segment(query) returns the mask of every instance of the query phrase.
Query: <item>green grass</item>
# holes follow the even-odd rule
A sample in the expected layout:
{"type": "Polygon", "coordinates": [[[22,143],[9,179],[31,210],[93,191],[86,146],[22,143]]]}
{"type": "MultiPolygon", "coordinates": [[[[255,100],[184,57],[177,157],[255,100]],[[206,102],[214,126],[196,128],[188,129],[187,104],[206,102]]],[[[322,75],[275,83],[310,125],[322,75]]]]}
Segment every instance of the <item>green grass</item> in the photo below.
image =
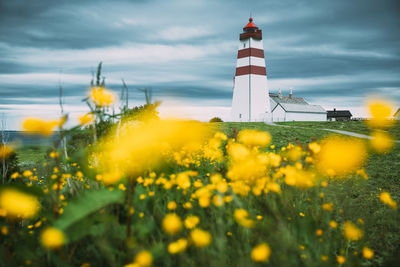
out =
{"type": "MultiPolygon", "coordinates": [[[[277,122],[277,124],[292,126],[303,127],[313,129],[325,129],[323,128],[348,131],[367,135],[370,134],[370,130],[364,121],[325,121],[323,122],[277,122]]],[[[400,140],[400,121],[396,121],[395,125],[388,130],[388,131],[395,139],[400,140]]]]}
{"type": "Polygon", "coordinates": [[[18,165],[19,165],[21,169],[26,169],[36,167],[39,162],[43,162],[45,156],[50,147],[46,145],[26,145],[20,147],[16,149],[17,158],[18,160],[18,165]]]}
{"type": "MultiPolygon", "coordinates": [[[[395,201],[400,202],[400,145],[398,142],[390,153],[382,154],[371,153],[365,167],[367,173],[369,177],[369,180],[357,179],[348,179],[336,182],[325,189],[326,200],[339,203],[337,208],[343,209],[342,219],[347,219],[361,218],[365,223],[365,227],[366,231],[365,235],[366,245],[374,248],[377,253],[372,262],[374,264],[388,266],[396,262],[400,262],[400,231],[399,216],[389,216],[391,210],[381,204],[378,197],[381,191],[389,191],[395,201]]],[[[279,147],[285,146],[288,142],[295,143],[298,141],[303,144],[308,143],[313,140],[321,138],[332,133],[317,129],[325,128],[342,130],[368,134],[369,130],[363,122],[351,121],[347,122],[290,122],[280,124],[306,127],[306,129],[300,128],[291,128],[274,126],[270,126],[263,123],[219,123],[218,128],[230,136],[235,130],[239,131],[247,128],[269,131],[273,137],[272,143],[279,147]]],[[[395,127],[389,130],[397,139],[400,139],[400,126],[398,122],[395,127]]]]}
{"type": "Polygon", "coordinates": [[[302,143],[308,143],[322,138],[332,133],[316,129],[289,128],[283,127],[271,126],[261,122],[242,123],[238,122],[229,122],[225,123],[215,123],[220,130],[224,132],[230,137],[234,132],[234,128],[237,132],[243,129],[254,129],[267,131],[271,134],[272,138],[272,142],[275,146],[280,147],[284,146],[288,144],[288,142],[295,143],[299,142],[302,143]]]}
{"type": "MultiPolygon", "coordinates": [[[[251,236],[247,231],[245,236],[236,237],[244,242],[231,242],[226,236],[225,232],[234,228],[236,224],[222,220],[228,215],[217,209],[210,213],[206,210],[198,209],[198,215],[202,218],[212,218],[203,222],[202,227],[212,229],[214,238],[219,242],[214,249],[213,255],[214,261],[207,260],[207,256],[197,255],[196,258],[203,259],[202,266],[211,262],[215,265],[226,266],[234,261],[237,266],[248,264],[248,256],[250,248],[246,240],[263,240],[271,237],[271,245],[286,242],[287,251],[283,254],[293,253],[292,249],[297,249],[297,244],[293,244],[294,240],[302,240],[307,247],[316,248],[325,246],[315,243],[317,239],[307,241],[307,237],[314,236],[315,226],[307,228],[303,225],[293,225],[292,227],[310,232],[300,233],[296,237],[292,236],[293,231],[286,227],[288,223],[285,218],[273,219],[271,214],[278,214],[282,210],[282,214],[292,211],[304,210],[307,215],[316,211],[322,201],[335,203],[335,210],[330,216],[339,222],[350,220],[354,222],[358,218],[362,219],[364,223],[361,228],[365,230],[365,234],[362,242],[375,251],[375,257],[369,263],[370,265],[393,266],[400,261],[397,257],[400,253],[400,215],[381,203],[377,196],[382,191],[389,191],[395,201],[400,202],[400,144],[396,144],[392,152],[382,155],[371,153],[365,167],[369,179],[365,180],[358,177],[351,179],[332,181],[328,187],[322,190],[325,195],[324,200],[319,200],[317,195],[312,198],[312,189],[307,194],[300,191],[293,195],[292,202],[284,202],[281,207],[273,207],[266,208],[264,203],[259,199],[251,197],[248,206],[249,211],[255,214],[263,214],[267,220],[251,236]],[[276,230],[280,235],[270,235],[263,229],[271,229],[271,225],[275,225],[276,221],[282,222],[276,225],[276,230]],[[299,206],[295,209],[289,208],[295,203],[299,206]],[[309,196],[315,203],[306,202],[309,196]],[[226,247],[230,247],[231,251],[224,251],[226,247]],[[343,209],[343,213],[339,213],[339,209],[343,209]],[[273,238],[281,238],[274,242],[273,238]],[[237,255],[238,250],[243,255],[237,255]]],[[[325,128],[344,130],[367,134],[368,128],[361,122],[297,122],[293,124],[307,128],[292,128],[267,125],[263,123],[216,123],[210,124],[231,136],[243,129],[255,129],[267,131],[272,135],[272,143],[278,148],[285,146],[290,142],[304,144],[320,139],[328,135],[337,135],[320,129],[325,128]]],[[[25,146],[16,150],[21,168],[30,168],[43,162],[48,146],[25,146]]],[[[157,217],[157,221],[162,221],[160,207],[164,208],[169,200],[178,200],[172,191],[159,191],[155,199],[147,198],[149,206],[137,206],[137,213],[143,212],[151,216],[157,217]],[[159,204],[151,206],[151,200],[159,204]]],[[[134,230],[135,236],[139,241],[150,242],[145,237],[152,231],[152,236],[161,235],[157,229],[157,225],[137,219],[134,230]]],[[[299,258],[287,257],[286,266],[300,265],[317,266],[319,263],[311,263],[299,258]]],[[[189,259],[182,257],[181,264],[189,265],[194,264],[189,259]]],[[[304,251],[304,253],[311,253],[321,254],[322,251],[304,251]]],[[[157,244],[149,242],[148,247],[157,248],[157,244]]],[[[145,189],[138,187],[136,197],[145,189]]],[[[164,265],[176,265],[177,262],[164,263],[164,265]]],[[[82,256],[88,252],[82,249],[82,256]]],[[[104,245],[100,238],[97,242],[104,245]]],[[[290,196],[286,195],[286,199],[290,201],[290,196]]],[[[198,253],[193,250],[187,253],[198,253]]],[[[240,202],[236,199],[233,203],[240,202]]],[[[353,245],[348,243],[348,248],[353,245]]],[[[206,176],[200,172],[200,176],[206,176]]],[[[297,213],[290,216],[298,216],[297,213]]]]}

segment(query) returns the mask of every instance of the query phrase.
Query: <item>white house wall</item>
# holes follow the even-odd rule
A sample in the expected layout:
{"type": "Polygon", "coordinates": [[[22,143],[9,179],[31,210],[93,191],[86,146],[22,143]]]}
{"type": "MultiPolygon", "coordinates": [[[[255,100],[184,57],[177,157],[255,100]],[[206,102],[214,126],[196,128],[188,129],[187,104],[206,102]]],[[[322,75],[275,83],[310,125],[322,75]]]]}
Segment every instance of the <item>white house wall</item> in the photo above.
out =
{"type": "Polygon", "coordinates": [[[327,119],[327,114],[313,113],[302,113],[286,112],[286,121],[326,121],[327,119]]]}
{"type": "Polygon", "coordinates": [[[280,105],[279,105],[273,110],[272,115],[272,121],[277,122],[282,122],[286,121],[286,113],[280,105]]]}

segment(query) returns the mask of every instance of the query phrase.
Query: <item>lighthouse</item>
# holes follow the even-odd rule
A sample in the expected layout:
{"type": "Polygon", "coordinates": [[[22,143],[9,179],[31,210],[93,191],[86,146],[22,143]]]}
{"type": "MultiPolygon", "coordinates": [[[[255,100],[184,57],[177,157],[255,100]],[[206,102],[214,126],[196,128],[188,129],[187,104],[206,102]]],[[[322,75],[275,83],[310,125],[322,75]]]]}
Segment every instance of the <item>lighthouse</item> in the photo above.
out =
{"type": "Polygon", "coordinates": [[[262,30],[255,25],[251,17],[248,24],[243,29],[243,33],[240,34],[240,39],[237,58],[236,73],[235,72],[231,116],[232,121],[240,122],[261,121],[265,121],[270,120],[270,106],[265,63],[262,36],[262,30]]]}

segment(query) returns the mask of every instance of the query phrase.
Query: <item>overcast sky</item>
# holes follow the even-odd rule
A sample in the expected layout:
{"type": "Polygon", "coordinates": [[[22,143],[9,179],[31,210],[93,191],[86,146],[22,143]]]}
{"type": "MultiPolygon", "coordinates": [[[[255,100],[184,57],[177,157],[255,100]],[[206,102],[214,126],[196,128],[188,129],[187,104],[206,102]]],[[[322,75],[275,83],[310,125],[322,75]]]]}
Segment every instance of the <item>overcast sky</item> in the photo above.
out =
{"type": "Polygon", "coordinates": [[[367,116],[362,107],[367,96],[376,95],[390,99],[399,107],[400,103],[400,1],[370,0],[336,1],[326,0],[305,1],[299,0],[227,1],[186,0],[176,1],[155,0],[147,1],[106,1],[0,0],[0,113],[6,113],[9,128],[18,130],[21,119],[27,116],[54,117],[59,115],[58,98],[58,88],[61,83],[64,89],[66,109],[73,119],[89,110],[81,101],[87,94],[92,72],[99,62],[103,61],[103,72],[108,87],[119,93],[121,89],[121,77],[127,82],[130,92],[130,105],[144,104],[144,96],[134,88],[152,87],[154,99],[163,101],[160,111],[163,116],[173,114],[203,120],[216,116],[229,119],[239,36],[252,11],[255,24],[263,30],[263,37],[270,93],[280,89],[287,95],[291,86],[295,96],[303,97],[312,104],[319,104],[326,108],[350,108],[355,116],[367,116]]]}

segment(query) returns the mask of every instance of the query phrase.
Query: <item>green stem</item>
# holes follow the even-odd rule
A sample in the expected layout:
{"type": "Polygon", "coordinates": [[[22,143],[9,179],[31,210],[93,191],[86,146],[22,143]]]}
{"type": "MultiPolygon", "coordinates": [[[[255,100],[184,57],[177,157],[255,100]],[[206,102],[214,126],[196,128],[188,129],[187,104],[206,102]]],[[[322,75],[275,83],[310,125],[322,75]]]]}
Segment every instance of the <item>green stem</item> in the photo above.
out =
{"type": "Polygon", "coordinates": [[[136,184],[136,179],[129,177],[128,180],[128,187],[126,191],[127,211],[127,217],[126,234],[126,238],[125,242],[126,248],[126,252],[127,262],[129,262],[131,258],[130,255],[130,245],[131,231],[132,217],[131,210],[133,207],[133,202],[136,184]]]}

